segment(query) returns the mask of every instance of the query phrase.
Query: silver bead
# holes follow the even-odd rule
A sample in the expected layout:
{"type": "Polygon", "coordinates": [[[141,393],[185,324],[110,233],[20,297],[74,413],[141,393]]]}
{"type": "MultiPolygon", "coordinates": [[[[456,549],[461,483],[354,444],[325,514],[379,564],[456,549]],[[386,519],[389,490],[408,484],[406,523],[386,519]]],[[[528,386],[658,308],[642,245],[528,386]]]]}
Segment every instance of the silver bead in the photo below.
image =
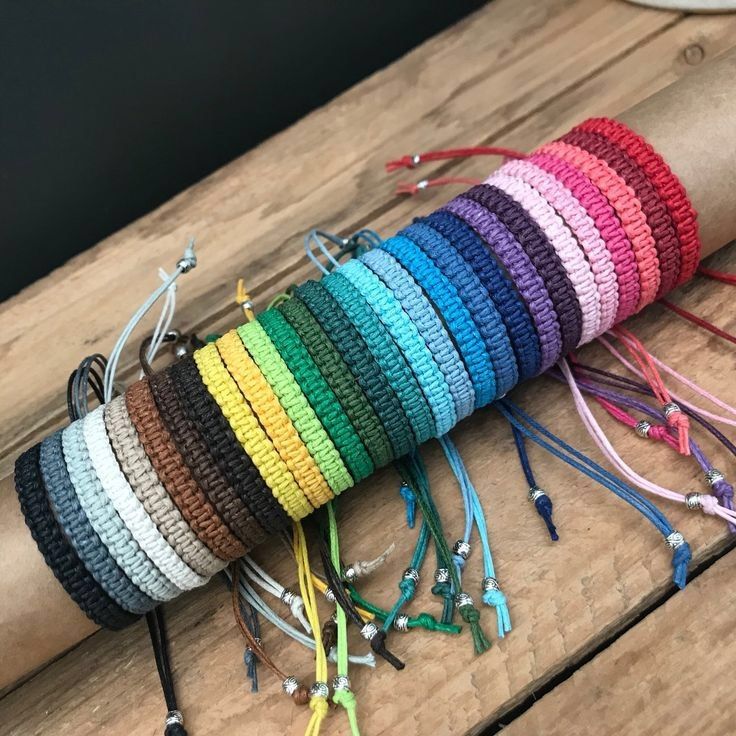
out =
{"type": "Polygon", "coordinates": [[[471,551],[471,547],[469,543],[461,539],[457,540],[453,546],[453,553],[461,557],[462,559],[467,560],[469,556],[471,551]]]}
{"type": "Polygon", "coordinates": [[[283,680],[282,685],[282,690],[286,695],[290,696],[294,694],[297,690],[299,686],[297,678],[293,676],[289,676],[283,680]]]}
{"type": "Polygon", "coordinates": [[[360,635],[365,639],[370,641],[378,632],[378,627],[372,622],[367,622],[360,630],[360,635]]]}
{"type": "Polygon", "coordinates": [[[689,510],[697,510],[702,509],[703,505],[702,500],[702,494],[697,492],[693,492],[686,494],[685,499],[686,505],[689,510]]]}
{"type": "Polygon", "coordinates": [[[335,692],[342,691],[349,691],[351,688],[350,678],[345,675],[336,675],[332,681],[332,687],[335,692]]]}
{"type": "Polygon", "coordinates": [[[646,420],[642,419],[636,423],[634,428],[637,435],[643,438],[648,438],[651,427],[651,423],[646,420]]]}
{"type": "Polygon", "coordinates": [[[186,343],[176,343],[174,347],[174,354],[177,359],[185,358],[189,353],[189,349],[186,343]]]}
{"type": "Polygon", "coordinates": [[[678,548],[684,544],[685,540],[682,534],[675,530],[665,538],[665,542],[667,546],[674,550],[678,548]]]}
{"type": "Polygon", "coordinates": [[[420,154],[414,154],[412,157],[412,162],[414,166],[418,166],[421,162],[421,158],[420,154]]]}
{"type": "Polygon", "coordinates": [[[320,681],[316,681],[310,688],[309,693],[311,697],[318,697],[327,698],[329,695],[329,688],[327,683],[320,681]]]}
{"type": "Polygon", "coordinates": [[[706,482],[711,486],[718,482],[725,480],[725,477],[722,472],[715,468],[710,468],[705,474],[706,482]]]}
{"type": "Polygon", "coordinates": [[[530,488],[528,492],[528,500],[533,503],[534,503],[540,498],[547,495],[545,491],[539,487],[535,485],[530,488]]]}
{"type": "Polygon", "coordinates": [[[467,606],[473,606],[474,603],[472,597],[468,594],[464,592],[460,592],[455,597],[455,605],[457,609],[467,606]]]}
{"type": "Polygon", "coordinates": [[[407,580],[410,579],[414,581],[415,585],[419,583],[420,576],[418,570],[414,568],[410,567],[404,571],[403,575],[403,579],[407,580]]]}
{"type": "Polygon", "coordinates": [[[500,587],[496,578],[489,576],[483,578],[482,585],[482,589],[484,592],[493,591],[500,591],[500,587]]]}
{"type": "Polygon", "coordinates": [[[359,578],[357,571],[354,566],[351,565],[344,570],[343,576],[345,580],[349,583],[353,583],[359,578]]]}
{"type": "Polygon", "coordinates": [[[334,591],[330,588],[329,587],[325,589],[324,594],[325,598],[331,603],[335,603],[336,599],[334,591]]]}
{"type": "Polygon", "coordinates": [[[395,630],[402,632],[408,631],[409,618],[408,615],[400,614],[395,619],[393,625],[395,630]]]}
{"type": "Polygon", "coordinates": [[[280,601],[287,606],[291,606],[295,598],[295,594],[291,590],[284,588],[280,596],[280,601]]]}
{"type": "Polygon", "coordinates": [[[449,569],[445,568],[437,568],[434,573],[434,581],[437,583],[444,583],[449,582],[450,576],[449,569]]]}
{"type": "Polygon", "coordinates": [[[417,182],[416,187],[418,190],[422,190],[427,188],[429,185],[429,180],[425,179],[424,179],[417,182]]]}
{"type": "Polygon", "coordinates": [[[679,405],[673,402],[668,402],[663,405],[662,409],[664,414],[667,419],[673,414],[681,412],[679,405]]]}
{"type": "Polygon", "coordinates": [[[171,710],[167,712],[165,723],[165,727],[171,726],[175,724],[182,726],[184,721],[182,713],[178,710],[171,710]]]}

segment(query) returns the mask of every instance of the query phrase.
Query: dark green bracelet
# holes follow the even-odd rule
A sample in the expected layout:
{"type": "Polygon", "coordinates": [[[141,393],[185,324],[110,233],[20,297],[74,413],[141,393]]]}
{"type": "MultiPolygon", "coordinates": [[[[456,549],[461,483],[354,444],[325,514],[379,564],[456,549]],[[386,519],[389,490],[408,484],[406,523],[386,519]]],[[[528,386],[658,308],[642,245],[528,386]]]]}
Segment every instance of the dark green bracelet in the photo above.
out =
{"type": "Polygon", "coordinates": [[[392,453],[390,441],[378,417],[345,362],[311,313],[300,299],[294,297],[276,307],[300,338],[324,378],[333,391],[376,466],[382,466],[391,461],[392,453]]]}
{"type": "Polygon", "coordinates": [[[271,309],[259,314],[258,319],[297,382],[312,408],[340,454],[354,480],[359,481],[372,473],[374,466],[367,449],[356,432],[342,406],[294,329],[279,310],[271,309]]]}
{"type": "Polygon", "coordinates": [[[318,321],[330,340],[346,362],[380,419],[391,443],[394,459],[406,455],[416,444],[408,419],[396,395],[365,342],[340,305],[323,285],[315,281],[307,281],[295,290],[295,295],[302,300],[318,321]]]}

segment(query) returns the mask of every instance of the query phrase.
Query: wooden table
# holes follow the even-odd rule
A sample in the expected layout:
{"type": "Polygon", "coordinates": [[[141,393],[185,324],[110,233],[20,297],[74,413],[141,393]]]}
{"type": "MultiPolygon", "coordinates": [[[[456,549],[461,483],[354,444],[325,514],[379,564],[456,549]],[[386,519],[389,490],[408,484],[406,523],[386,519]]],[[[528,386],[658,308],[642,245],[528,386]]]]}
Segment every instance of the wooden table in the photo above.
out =
{"type": "MultiPolygon", "coordinates": [[[[592,114],[614,115],[734,44],[736,16],[690,16],[642,9],[616,0],[499,0],[447,31],[0,306],[4,380],[0,389],[0,538],[5,546],[0,567],[4,607],[12,594],[38,599],[35,613],[16,626],[34,627],[32,667],[91,633],[47,570],[20,522],[12,487],[12,462],[18,452],[64,420],[64,383],[71,367],[92,350],[109,351],[123,323],[156,283],[156,267],[174,267],[189,234],[196,236],[200,266],[180,281],[177,327],[204,333],[235,325],[241,315],[232,302],[236,276],[244,277],[259,309],[288,284],[314,275],[301,247],[302,234],[315,224],[344,234],[368,225],[385,234],[450,197],[451,190],[430,190],[415,198],[396,198],[382,164],[397,155],[447,146],[493,144],[528,149],[592,114]]],[[[665,511],[694,547],[693,579],[684,593],[673,594],[669,556],[660,539],[640,516],[578,474],[532,449],[539,480],[554,498],[561,541],[551,545],[529,504],[508,428],[492,409],[466,420],[453,434],[486,505],[500,580],[509,598],[514,631],[482,657],[473,657],[469,640],[414,634],[393,637],[393,649],[409,664],[403,673],[381,665],[372,673],[352,671],[364,735],[495,733],[504,725],[511,734],[727,734],[736,714],[730,691],[734,560],[723,524],[669,504],[665,511]]],[[[0,733],[15,736],[161,734],[163,703],[144,624],[120,633],[97,632],[0,699],[0,733]]],[[[168,606],[172,652],[180,701],[191,736],[215,734],[302,734],[308,715],[287,702],[264,670],[260,695],[249,694],[242,663],[242,648],[223,585],[219,581],[168,606]]],[[[355,489],[341,506],[345,558],[371,557],[394,539],[398,548],[383,571],[366,584],[366,593],[377,601],[390,602],[416,537],[404,527],[396,477],[387,469],[355,489]]],[[[733,352],[727,345],[654,305],[630,324],[652,351],[728,401],[736,401],[733,352]]],[[[621,452],[642,473],[686,491],[704,487],[696,465],[605,421],[621,452]]],[[[517,390],[514,399],[563,437],[597,457],[563,388],[543,378],[517,390]]],[[[732,331],[736,328],[729,287],[698,279],[675,294],[673,300],[732,331]]],[[[449,534],[462,527],[459,497],[436,444],[425,453],[449,534]]],[[[267,629],[264,642],[284,666],[309,677],[311,658],[267,629]]],[[[481,176],[492,162],[478,159],[427,167],[400,179],[447,174],[481,176]]],[[[273,543],[255,554],[284,582],[294,583],[294,572],[280,545],[273,543]]],[[[711,259],[712,265],[736,271],[736,251],[730,246],[711,259]]],[[[29,667],[17,654],[3,658],[4,679],[29,667]]],[[[323,732],[347,734],[345,715],[335,712],[323,732]]],[[[728,472],[734,464],[705,440],[715,464],[728,472]]],[[[604,367],[609,361],[599,348],[588,347],[584,358],[604,367]]],[[[424,587],[414,610],[437,610],[424,587]]],[[[135,345],[124,353],[125,377],[133,376],[135,345]]],[[[493,613],[484,612],[486,630],[494,632],[493,613]]],[[[480,580],[477,558],[468,578],[480,580]]]]}

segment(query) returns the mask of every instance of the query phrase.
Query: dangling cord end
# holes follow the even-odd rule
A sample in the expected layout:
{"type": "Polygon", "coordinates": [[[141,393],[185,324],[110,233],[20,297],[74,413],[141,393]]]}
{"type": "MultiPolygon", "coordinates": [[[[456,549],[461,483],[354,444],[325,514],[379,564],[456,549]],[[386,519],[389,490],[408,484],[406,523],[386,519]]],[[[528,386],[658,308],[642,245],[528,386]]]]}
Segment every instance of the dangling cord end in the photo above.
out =
{"type": "Polygon", "coordinates": [[[258,685],[257,662],[257,658],[251,647],[246,647],[244,651],[244,665],[245,663],[247,677],[251,680],[251,693],[258,693],[259,689],[258,685]]]}
{"type": "Polygon", "coordinates": [[[357,718],[357,704],[356,699],[350,687],[349,679],[345,676],[338,676],[334,678],[333,685],[334,692],[332,699],[335,704],[343,707],[347,714],[352,736],[360,736],[357,718]],[[348,682],[343,684],[343,680],[348,682]]]}
{"type": "Polygon", "coordinates": [[[462,592],[457,594],[455,601],[455,605],[463,620],[470,626],[474,647],[476,654],[481,654],[491,648],[491,644],[485,635],[479,623],[480,615],[479,611],[474,605],[472,597],[468,594],[462,592]]]}
{"type": "Polygon", "coordinates": [[[673,571],[673,580],[679,589],[684,589],[686,584],[688,566],[692,558],[691,549],[680,532],[674,530],[665,538],[665,542],[673,551],[672,561],[673,571]]]}
{"type": "MultiPolygon", "coordinates": [[[[729,510],[734,510],[733,500],[734,496],[734,490],[732,486],[718,469],[710,467],[705,474],[706,480],[712,491],[713,495],[717,498],[720,505],[729,510]]],[[[736,525],[728,520],[728,525],[729,529],[732,534],[736,533],[736,525]]]]}
{"type": "Polygon", "coordinates": [[[408,182],[402,182],[397,185],[395,192],[397,195],[406,194],[413,196],[426,189],[443,186],[451,184],[460,184],[472,186],[482,183],[480,179],[465,177],[441,177],[439,178],[422,180],[416,183],[408,182]]]}
{"type": "Polygon", "coordinates": [[[559,536],[556,527],[553,522],[552,513],[553,515],[553,502],[546,492],[542,489],[536,486],[532,486],[529,491],[528,496],[529,500],[533,503],[537,512],[544,522],[550,535],[551,541],[559,541],[559,536]]]}
{"type": "MultiPolygon", "coordinates": [[[[387,632],[381,629],[377,629],[372,635],[369,640],[371,648],[375,654],[383,658],[397,670],[404,670],[405,664],[386,648],[385,643],[387,632]]],[[[374,624],[366,624],[366,627],[371,627],[376,628],[374,624]]],[[[365,637],[365,634],[361,630],[361,634],[365,637]]]]}
{"type": "Polygon", "coordinates": [[[415,525],[416,515],[416,495],[409,485],[403,481],[399,490],[400,494],[405,503],[406,509],[406,515],[407,525],[409,529],[413,529],[415,525]]]}
{"type": "Polygon", "coordinates": [[[510,632],[512,628],[508,607],[507,600],[504,594],[501,590],[496,579],[492,577],[488,577],[483,580],[483,594],[482,599],[485,604],[494,608],[496,612],[498,634],[499,638],[503,638],[505,634],[510,632]]]}
{"type": "Polygon", "coordinates": [[[242,311],[244,315],[249,322],[254,320],[255,316],[253,309],[253,303],[244,285],[244,281],[241,277],[237,282],[235,301],[242,311]]]}

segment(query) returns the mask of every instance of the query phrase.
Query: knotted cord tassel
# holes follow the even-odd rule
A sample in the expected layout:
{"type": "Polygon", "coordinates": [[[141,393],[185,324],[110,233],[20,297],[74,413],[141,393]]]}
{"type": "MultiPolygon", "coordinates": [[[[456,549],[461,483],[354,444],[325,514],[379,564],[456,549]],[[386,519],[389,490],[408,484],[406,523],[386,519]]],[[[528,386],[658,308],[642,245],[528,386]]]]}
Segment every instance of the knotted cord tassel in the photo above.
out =
{"type": "Polygon", "coordinates": [[[402,483],[400,486],[399,492],[405,503],[407,525],[409,529],[413,529],[415,525],[416,515],[416,497],[413,491],[406,483],[402,483]]]}
{"type": "Polygon", "coordinates": [[[392,553],[395,548],[395,543],[391,542],[384,552],[374,559],[365,561],[356,561],[347,567],[344,571],[343,575],[345,580],[351,583],[371,575],[381,567],[392,553]]]}
{"type": "Polygon", "coordinates": [[[552,541],[559,541],[559,536],[552,519],[553,507],[552,500],[546,492],[537,485],[525,445],[524,437],[516,427],[511,425],[512,433],[522,469],[529,487],[528,496],[529,501],[533,503],[537,512],[544,522],[552,541]]]}
{"type": "MultiPolygon", "coordinates": [[[[633,333],[621,327],[616,327],[609,333],[618,337],[629,353],[638,364],[647,381],[657,397],[661,401],[667,424],[676,431],[678,439],[678,451],[684,455],[690,455],[689,434],[689,419],[682,411],[679,405],[674,402],[661,377],[651,356],[643,345],[633,333]]],[[[602,343],[607,342],[602,338],[598,338],[602,343]]]]}

